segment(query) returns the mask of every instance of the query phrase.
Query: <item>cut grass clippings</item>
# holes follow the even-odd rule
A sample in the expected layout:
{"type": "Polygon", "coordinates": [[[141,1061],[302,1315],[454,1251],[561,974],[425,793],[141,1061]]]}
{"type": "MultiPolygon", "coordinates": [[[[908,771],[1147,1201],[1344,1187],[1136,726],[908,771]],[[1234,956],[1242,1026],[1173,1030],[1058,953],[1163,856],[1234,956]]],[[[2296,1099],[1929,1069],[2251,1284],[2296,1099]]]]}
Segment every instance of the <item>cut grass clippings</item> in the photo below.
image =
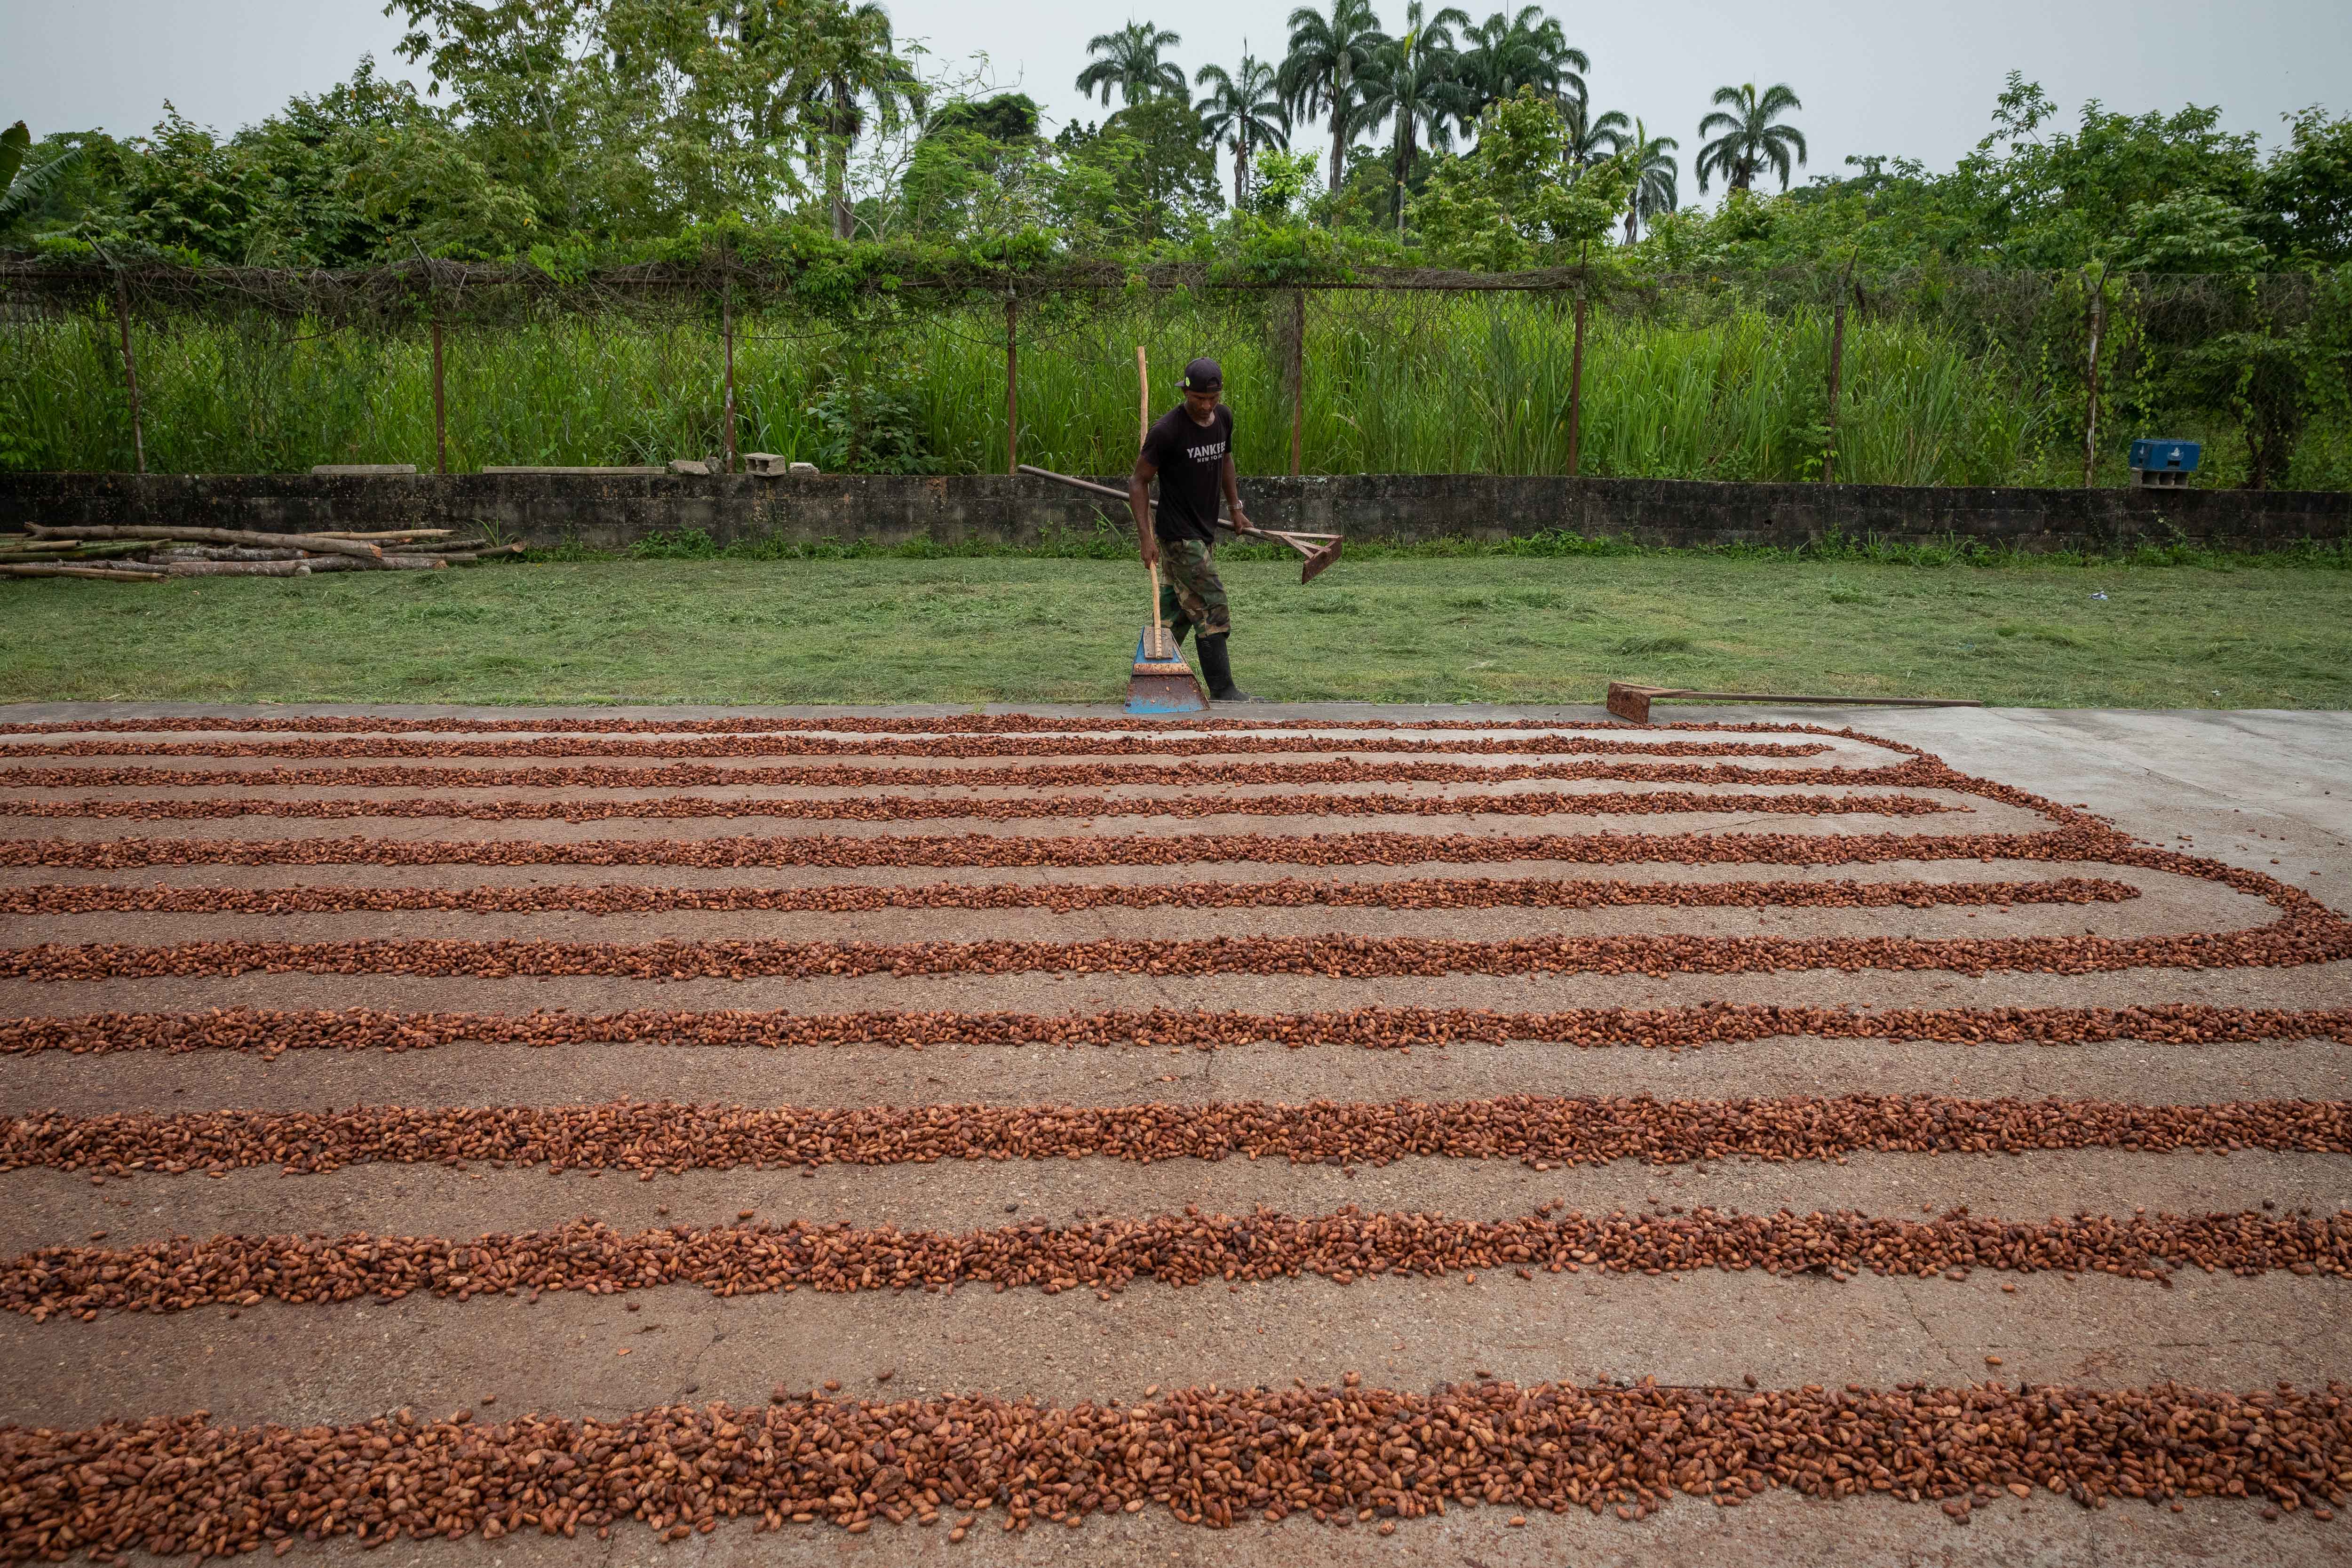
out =
{"type": "MultiPolygon", "coordinates": [[[[1442,555],[1372,549],[1302,587],[1293,562],[1228,559],[1236,675],[1256,695],[1287,700],[1597,702],[1611,678],[1731,690],[1971,697],[1996,705],[2160,708],[2352,708],[2352,626],[2344,571],[2289,558],[2184,565],[2063,562],[1977,568],[1850,558],[1811,560],[1685,552],[1442,555]]],[[[10,635],[0,650],[0,700],[517,703],[1072,702],[1118,700],[1149,593],[1140,566],[1129,561],[1008,554],[915,558],[855,554],[836,559],[576,559],[436,573],[114,584],[51,578],[0,583],[10,635]]]]}

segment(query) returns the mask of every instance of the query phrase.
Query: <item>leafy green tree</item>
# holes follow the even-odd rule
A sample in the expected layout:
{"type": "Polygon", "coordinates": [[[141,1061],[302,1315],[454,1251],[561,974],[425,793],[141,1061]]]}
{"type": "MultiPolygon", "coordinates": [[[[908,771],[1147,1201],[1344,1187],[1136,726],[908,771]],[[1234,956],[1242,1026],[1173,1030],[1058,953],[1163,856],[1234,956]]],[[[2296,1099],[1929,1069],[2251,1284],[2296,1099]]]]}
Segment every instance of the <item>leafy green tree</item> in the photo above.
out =
{"type": "Polygon", "coordinates": [[[401,16],[408,27],[398,48],[404,59],[425,67],[432,94],[448,93],[451,111],[467,128],[473,153],[499,183],[523,192],[542,222],[556,232],[617,236],[666,230],[673,217],[637,210],[651,193],[644,180],[605,178],[615,161],[651,166],[639,153],[644,108],[621,102],[620,74],[607,69],[601,6],[562,0],[396,0],[386,14],[401,16]]]}
{"type": "Polygon", "coordinates": [[[1625,150],[1632,126],[1624,113],[1612,110],[1594,116],[1587,100],[1580,97],[1561,104],[1563,121],[1563,162],[1571,177],[1598,162],[1616,156],[1625,150]]]}
{"type": "Polygon", "coordinates": [[[1111,115],[1098,129],[1066,125],[1054,141],[1061,161],[1062,202],[1070,217],[1117,241],[1155,243],[1193,236],[1223,204],[1214,153],[1200,118],[1184,98],[1162,95],[1147,98],[1111,115]]]}
{"type": "Polygon", "coordinates": [[[980,100],[958,100],[934,110],[911,153],[898,189],[900,207],[914,229],[938,235],[997,235],[1045,221],[1040,183],[1045,149],[1038,133],[1039,106],[1024,94],[1008,92],[980,100]]]}
{"type": "Polygon", "coordinates": [[[149,136],[130,142],[119,213],[102,240],[178,253],[199,261],[240,264],[248,261],[255,214],[266,193],[255,171],[209,131],[185,119],[168,100],[163,117],[149,136]]]}
{"type": "Polygon", "coordinates": [[[1023,143],[1039,135],[1040,108],[1033,99],[1023,93],[1002,93],[982,100],[961,100],[944,106],[932,115],[924,130],[927,136],[951,132],[976,133],[994,144],[1023,143]]]}
{"type": "Polygon", "coordinates": [[[1181,67],[1162,58],[1162,51],[1181,46],[1181,35],[1147,22],[1130,22],[1123,29],[1093,37],[1087,45],[1091,62],[1077,77],[1076,84],[1081,93],[1092,98],[1098,89],[1103,104],[1108,105],[1114,87],[1119,91],[1123,103],[1131,107],[1146,99],[1163,94],[1187,95],[1188,87],[1181,67]]]}
{"type": "Polygon", "coordinates": [[[846,168],[856,140],[871,126],[892,128],[920,110],[919,83],[893,49],[887,16],[878,5],[838,0],[392,0],[410,27],[399,47],[404,58],[425,65],[435,94],[448,91],[454,123],[465,128],[467,152],[498,182],[526,193],[543,228],[586,238],[620,239],[671,234],[687,223],[732,216],[770,221],[784,216],[807,190],[804,170],[822,184],[837,233],[846,211],[846,168]]]}
{"type": "Polygon", "coordinates": [[[1245,52],[1233,75],[1213,64],[1200,68],[1194,85],[1211,84],[1212,90],[1193,105],[1211,140],[1227,146],[1234,159],[1234,204],[1237,210],[1249,206],[1248,181],[1257,149],[1265,146],[1287,151],[1290,118],[1276,89],[1275,68],[1245,52]]]}
{"type": "Polygon", "coordinates": [[[1299,219],[1318,175],[1318,155],[1311,152],[1290,153],[1286,149],[1261,147],[1255,154],[1249,199],[1251,215],[1269,224],[1287,224],[1299,219]]]}
{"type": "Polygon", "coordinates": [[[0,220],[0,248],[38,248],[53,243],[70,247],[119,206],[119,195],[132,152],[123,143],[100,131],[47,133],[31,142],[16,175],[7,187],[7,216],[0,220]]]}
{"type": "Polygon", "coordinates": [[[2245,273],[2261,269],[2271,260],[2262,243],[2246,232],[2251,215],[2209,192],[2189,192],[2163,202],[2134,204],[2116,266],[2122,271],[2151,273],[2245,273]]]}
{"type": "Polygon", "coordinates": [[[1592,68],[1586,53],[1569,45],[1559,21],[1537,5],[1527,5],[1510,16],[1496,11],[1486,22],[1463,25],[1464,46],[1456,69],[1474,95],[1473,116],[1493,104],[1514,98],[1521,87],[1532,87],[1539,95],[1580,105],[1588,96],[1583,74],[1592,68]]]}
{"type": "Polygon", "coordinates": [[[2267,489],[2288,473],[2296,442],[2307,426],[2312,400],[2306,376],[2307,332],[2284,332],[2256,312],[2258,319],[2239,329],[2210,334],[2185,348],[2165,379],[2175,398],[2222,413],[2239,425],[2246,448],[2245,486],[2257,490],[2267,489]]]}
{"type": "Polygon", "coordinates": [[[856,221],[847,195],[847,172],[851,151],[869,122],[888,133],[923,112],[925,89],[910,66],[896,53],[887,11],[874,0],[852,6],[838,0],[824,0],[803,37],[792,41],[797,64],[783,79],[795,84],[810,161],[821,163],[833,232],[837,238],[851,237],[856,221]]]}
{"type": "Polygon", "coordinates": [[[2257,203],[2271,247],[2291,258],[2337,266],[2352,258],[2352,116],[2331,119],[2315,107],[2291,117],[2290,143],[2275,155],[2263,174],[2257,203]]]}
{"type": "Polygon", "coordinates": [[[2096,100],[2085,104],[2074,132],[2044,129],[2058,111],[2041,87],[2012,72],[1994,110],[1994,129],[1956,168],[1949,182],[1958,202],[1970,212],[1977,257],[2051,271],[2117,259],[2133,243],[2135,208],[2150,207],[2200,191],[2249,212],[2258,204],[2261,181],[2257,139],[2220,132],[2218,110],[2189,105],[2173,115],[2126,116],[2107,111],[2096,100]]]}
{"type": "Polygon", "coordinates": [[[1290,12],[1288,52],[1277,74],[1277,88],[1295,118],[1328,118],[1332,138],[1330,188],[1336,195],[1346,179],[1346,148],[1364,128],[1361,113],[1362,81],[1380,46],[1387,41],[1369,0],[1331,0],[1328,16],[1304,5],[1290,12]]]}
{"type": "Polygon", "coordinates": [[[247,257],[256,263],[300,267],[361,266],[426,254],[488,259],[523,250],[540,237],[527,195],[495,180],[470,150],[471,139],[404,81],[382,78],[365,57],[350,80],[314,97],[296,96],[282,111],[237,134],[232,151],[260,185],[247,257]]]}
{"type": "Polygon", "coordinates": [[[1580,261],[1605,241],[1633,189],[1632,171],[1622,157],[1597,163],[1573,183],[1563,177],[1565,126],[1559,106],[1524,87],[1517,97],[1490,110],[1481,121],[1477,145],[1467,156],[1442,160],[1413,205],[1413,218],[1431,253],[1450,264],[1496,270],[1580,261]]]}
{"type": "Polygon", "coordinates": [[[1450,6],[1426,18],[1422,0],[1408,0],[1406,32],[1380,45],[1363,76],[1362,116],[1368,128],[1388,122],[1394,128],[1391,155],[1392,221],[1401,233],[1403,226],[1406,182],[1413,168],[1419,135],[1425,134],[1432,148],[1449,147],[1454,125],[1475,115],[1472,91],[1456,77],[1452,26],[1469,24],[1467,14],[1450,6]]]}
{"type": "Polygon", "coordinates": [[[1644,123],[1636,119],[1633,133],[1622,147],[1622,156],[1632,174],[1633,187],[1625,211],[1624,225],[1625,240],[1629,247],[1637,241],[1641,226],[1663,213],[1673,213],[1678,206],[1678,163],[1672,154],[1679,146],[1675,138],[1648,136],[1644,123]]]}
{"type": "Polygon", "coordinates": [[[1700,149],[1695,165],[1701,193],[1706,190],[1710,175],[1721,175],[1733,192],[1750,191],[1757,176],[1768,167],[1778,174],[1782,190],[1789,185],[1792,161],[1801,166],[1807,160],[1807,145],[1801,132],[1779,121],[1784,113],[1802,107],[1796,94],[1785,84],[1777,84],[1759,94],[1753,83],[1718,88],[1712,100],[1717,107],[1701,121],[1698,130],[1700,138],[1720,132],[1700,149]]]}
{"type": "Polygon", "coordinates": [[[78,145],[65,145],[48,150],[46,157],[32,158],[33,143],[26,123],[20,120],[0,133],[0,236],[32,218],[83,163],[87,149],[78,145]]]}

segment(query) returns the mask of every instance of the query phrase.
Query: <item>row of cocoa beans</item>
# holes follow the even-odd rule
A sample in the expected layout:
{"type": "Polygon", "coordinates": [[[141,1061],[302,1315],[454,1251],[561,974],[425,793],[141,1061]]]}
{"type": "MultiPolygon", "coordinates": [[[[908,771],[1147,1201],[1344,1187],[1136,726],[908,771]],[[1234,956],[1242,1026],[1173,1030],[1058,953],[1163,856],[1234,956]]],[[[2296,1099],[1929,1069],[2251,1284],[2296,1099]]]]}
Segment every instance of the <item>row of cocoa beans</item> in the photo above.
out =
{"type": "Polygon", "coordinates": [[[1009,797],[967,796],[713,797],[689,795],[621,800],[438,797],[374,798],[278,798],[241,796],[154,799],[95,797],[0,800],[0,816],[43,818],[206,819],[254,816],[293,818],[427,817],[498,821],[717,818],[760,817],[802,820],[902,821],[960,818],[992,820],[1146,816],[1193,819],[1229,816],[1330,817],[1370,816],[1647,816],[1700,814],[1920,816],[1963,809],[1916,795],[1661,792],[1544,793],[1431,796],[1385,794],[1247,795],[1055,795],[1009,797]]]}
{"type": "Polygon", "coordinates": [[[197,716],[32,721],[0,724],[0,733],[277,732],[344,733],[486,732],[607,733],[753,733],[808,731],[891,734],[1149,733],[1174,727],[1189,732],[1330,731],[1436,731],[1465,733],[1541,731],[1573,734],[1597,731],[1643,733],[1681,731],[1711,732],[1829,735],[1912,750],[1848,731],[1783,722],[1625,724],[1613,720],[1568,723],[1554,720],[1466,720],[1187,719],[1173,726],[1165,721],[1007,713],[929,717],[832,715],[819,718],[746,717],[719,719],[525,718],[398,718],[356,715],[242,718],[197,716]]]}
{"type": "Polygon", "coordinates": [[[1289,753],[1802,758],[1832,751],[1826,743],[1605,740],[1564,736],[1421,740],[1393,735],[1341,737],[1254,734],[1199,735],[1135,733],[1041,736],[952,735],[860,741],[824,735],[703,737],[638,740],[551,735],[526,740],[420,740],[394,738],[167,742],[89,740],[0,746],[0,757],[30,759],[113,756],[260,757],[303,759],[604,756],[667,759],[695,757],[842,756],[980,758],[1074,756],[1192,756],[1289,753]]]}
{"type": "Polygon", "coordinates": [[[1353,979],[1450,975],[1745,973],[1809,970],[2081,974],[2141,968],[2216,968],[2314,964],[2352,958],[2352,924],[2328,914],[2295,914],[2246,931],[2111,938],[2088,935],[1962,939],[1662,935],[1476,939],[1286,934],[1162,940],[1116,938],[1073,942],[668,941],[645,943],[522,940],[393,939],[317,942],[208,941],[150,946],[97,943],[0,949],[0,978],[55,983],[286,973],[479,977],[624,977],[660,982],[1055,973],[1160,975],[1293,974],[1353,979]]]}
{"type": "Polygon", "coordinates": [[[2134,864],[2214,879],[2250,879],[2242,889],[2267,897],[2284,885],[2215,862],[2134,846],[2121,836],[2101,830],[2062,828],[2017,834],[1664,834],[1479,835],[1373,831],[1307,835],[1221,834],[1032,837],[994,834],[719,836],[685,839],[631,838],[547,841],[519,837],[444,840],[354,836],[278,839],[134,837],[107,840],[0,838],[0,866],[100,869],[199,865],[625,865],[733,868],[755,867],[847,868],[878,867],[1042,868],[1231,863],[1389,867],[1543,860],[1595,865],[1658,863],[1814,866],[1967,859],[2134,864]]]}
{"type": "Polygon", "coordinates": [[[222,1557],[289,1541],[562,1534],[637,1521],[671,1540],[743,1518],[768,1531],[823,1521],[863,1533],[877,1521],[950,1525],[956,1539],[985,1516],[1010,1531],[1160,1506],[1188,1523],[1226,1527],[1255,1514],[1379,1530],[1470,1504],[1645,1518],[1681,1493],[1731,1507],[1776,1487],[1814,1497],[1939,1500],[1955,1520],[1996,1499],[2233,1499],[2332,1518],[2352,1479],[2352,1391],[2339,1384],[2238,1394],[2179,1386],[2101,1391],[2053,1385],[1801,1389],[1522,1386],[1487,1380],[1416,1394],[1368,1387],[1352,1373],[1336,1388],[1152,1390],[1140,1401],[1054,1406],[982,1396],[882,1402],[776,1389],[767,1408],[677,1405],[612,1419],[395,1415],[344,1426],[215,1427],[204,1413],[73,1430],[0,1429],[0,1559],[16,1563],[127,1552],[222,1557]]]}
{"type": "Polygon", "coordinates": [[[1273,880],[1091,884],[953,881],[917,886],[681,887],[633,884],[415,887],[300,886],[261,888],[37,884],[0,887],[0,914],[224,913],[263,915],[338,912],[452,911],[476,913],[580,912],[606,915],[686,911],[875,912],[891,910],[1033,909],[1065,913],[1091,909],[1362,907],[1409,910],[1516,908],[1590,909],[1659,905],[1703,908],[1990,908],[2122,903],[2142,896],[2139,888],[2110,879],[2063,876],[2047,881],[1742,881],[1706,884],[1640,883],[1611,879],[1433,878],[1379,881],[1273,880]]]}
{"type": "Polygon", "coordinates": [[[635,1100],[552,1106],[361,1106],[324,1110],[119,1111],[84,1116],[47,1110],[0,1120],[0,1171],[38,1167],[110,1174],[278,1166],[302,1174],[373,1163],[519,1165],[639,1172],[1100,1157],[1128,1162],[1240,1157],[1349,1166],[1415,1158],[1511,1159],[1543,1169],[1614,1162],[1841,1161],[1857,1152],[1990,1154],[2096,1147],[2150,1152],[2247,1149],[2339,1153],[2352,1152],[2352,1100],[2248,1100],[2176,1105],[2082,1100],[1852,1094],[1708,1100],[1518,1095],[1459,1101],[1148,1103],[1114,1106],[962,1104],[849,1107],[701,1105],[635,1100]]]}
{"type": "Polygon", "coordinates": [[[1343,757],[1306,763],[1092,763],[935,768],[819,765],[730,767],[684,763],[642,767],[603,765],[483,767],[391,764],[323,768],[196,769],[142,766],[0,767],[0,786],[28,789],[121,788],[400,788],[667,789],[719,786],[865,789],[905,787],[1192,787],[1380,782],[1435,784],[1602,780],[1684,784],[1941,787],[1949,771],[1926,758],[1874,768],[1764,767],[1721,763],[1601,762],[1492,764],[1426,762],[1376,762],[1343,757]]]}
{"type": "Polygon", "coordinates": [[[2352,1008],[2297,1010],[2165,1004],[2129,1007],[1891,1008],[1879,1010],[1715,1004],[1673,1008],[1591,1008],[1527,1013],[1380,1005],[1284,1015],[1170,1008],[1072,1015],[922,1010],[815,1014],[772,1010],[478,1013],[403,1013],[369,1009],[218,1009],[197,1013],[109,1013],[0,1019],[0,1054],[236,1051],[273,1058],[293,1049],[417,1051],[470,1043],[549,1047],[628,1044],[734,1048],[1047,1047],[1240,1048],[1261,1043],[1300,1048],[1409,1049],[1473,1044],[1546,1043],[1578,1048],[1689,1048],[1775,1038],[1883,1039],[1900,1043],[2076,1047],[2120,1041],[2183,1046],[2326,1039],[2352,1046],[2352,1008]]]}
{"type": "Polygon", "coordinates": [[[549,1231],[464,1239],[395,1235],[180,1237],[132,1245],[46,1247],[0,1265],[0,1308],[42,1320],[63,1313],[91,1320],[102,1310],[165,1312],[274,1300],[299,1306],[399,1299],[418,1291],[456,1299],[580,1289],[593,1294],[687,1284],[730,1297],[806,1289],[826,1293],[952,1289],[959,1285],[1118,1291],[1141,1279],[1177,1287],[1318,1276],[1344,1285],[1384,1276],[1424,1279],[1489,1273],[1670,1273],[1701,1271],[1965,1278],[1969,1271],[2098,1273],[2165,1284],[2180,1267],[2250,1278],[2280,1268],[2303,1276],[2352,1277],[2352,1213],[2316,1217],[2252,1213],[2007,1221],[1955,1212],[1936,1219],[1885,1218],[1852,1212],[1752,1215],[1677,1207],[1674,1214],[1538,1214],[1490,1222],[1412,1213],[1176,1215],[943,1232],[794,1221],[782,1226],[675,1226],[626,1235],[588,1218],[549,1231]]]}

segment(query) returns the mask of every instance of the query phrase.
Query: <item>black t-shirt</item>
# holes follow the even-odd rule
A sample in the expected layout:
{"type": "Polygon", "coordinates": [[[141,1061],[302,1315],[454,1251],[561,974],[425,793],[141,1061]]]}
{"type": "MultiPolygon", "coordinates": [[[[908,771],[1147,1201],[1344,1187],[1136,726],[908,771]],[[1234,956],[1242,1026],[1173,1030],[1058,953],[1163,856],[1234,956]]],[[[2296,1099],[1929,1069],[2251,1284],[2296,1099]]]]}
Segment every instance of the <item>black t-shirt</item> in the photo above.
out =
{"type": "Polygon", "coordinates": [[[1223,465],[1230,451],[1234,419],[1230,409],[1220,403],[1207,426],[1196,423],[1181,402],[1150,428],[1141,454],[1158,471],[1160,488],[1155,532],[1162,542],[1186,539],[1213,540],[1220,497],[1223,465]]]}

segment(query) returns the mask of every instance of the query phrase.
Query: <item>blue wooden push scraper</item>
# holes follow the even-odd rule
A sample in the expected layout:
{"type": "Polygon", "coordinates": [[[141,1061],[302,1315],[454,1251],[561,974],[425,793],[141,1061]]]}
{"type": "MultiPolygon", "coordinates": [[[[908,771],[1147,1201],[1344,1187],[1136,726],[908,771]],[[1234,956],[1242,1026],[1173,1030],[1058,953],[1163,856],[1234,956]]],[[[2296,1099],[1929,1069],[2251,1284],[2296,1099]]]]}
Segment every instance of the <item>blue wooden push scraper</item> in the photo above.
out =
{"type": "Polygon", "coordinates": [[[1124,711],[1135,715],[1204,712],[1210,709],[1207,696],[1175,640],[1167,631],[1161,618],[1160,580],[1156,563],[1150,568],[1152,620],[1139,632],[1124,711]]]}

